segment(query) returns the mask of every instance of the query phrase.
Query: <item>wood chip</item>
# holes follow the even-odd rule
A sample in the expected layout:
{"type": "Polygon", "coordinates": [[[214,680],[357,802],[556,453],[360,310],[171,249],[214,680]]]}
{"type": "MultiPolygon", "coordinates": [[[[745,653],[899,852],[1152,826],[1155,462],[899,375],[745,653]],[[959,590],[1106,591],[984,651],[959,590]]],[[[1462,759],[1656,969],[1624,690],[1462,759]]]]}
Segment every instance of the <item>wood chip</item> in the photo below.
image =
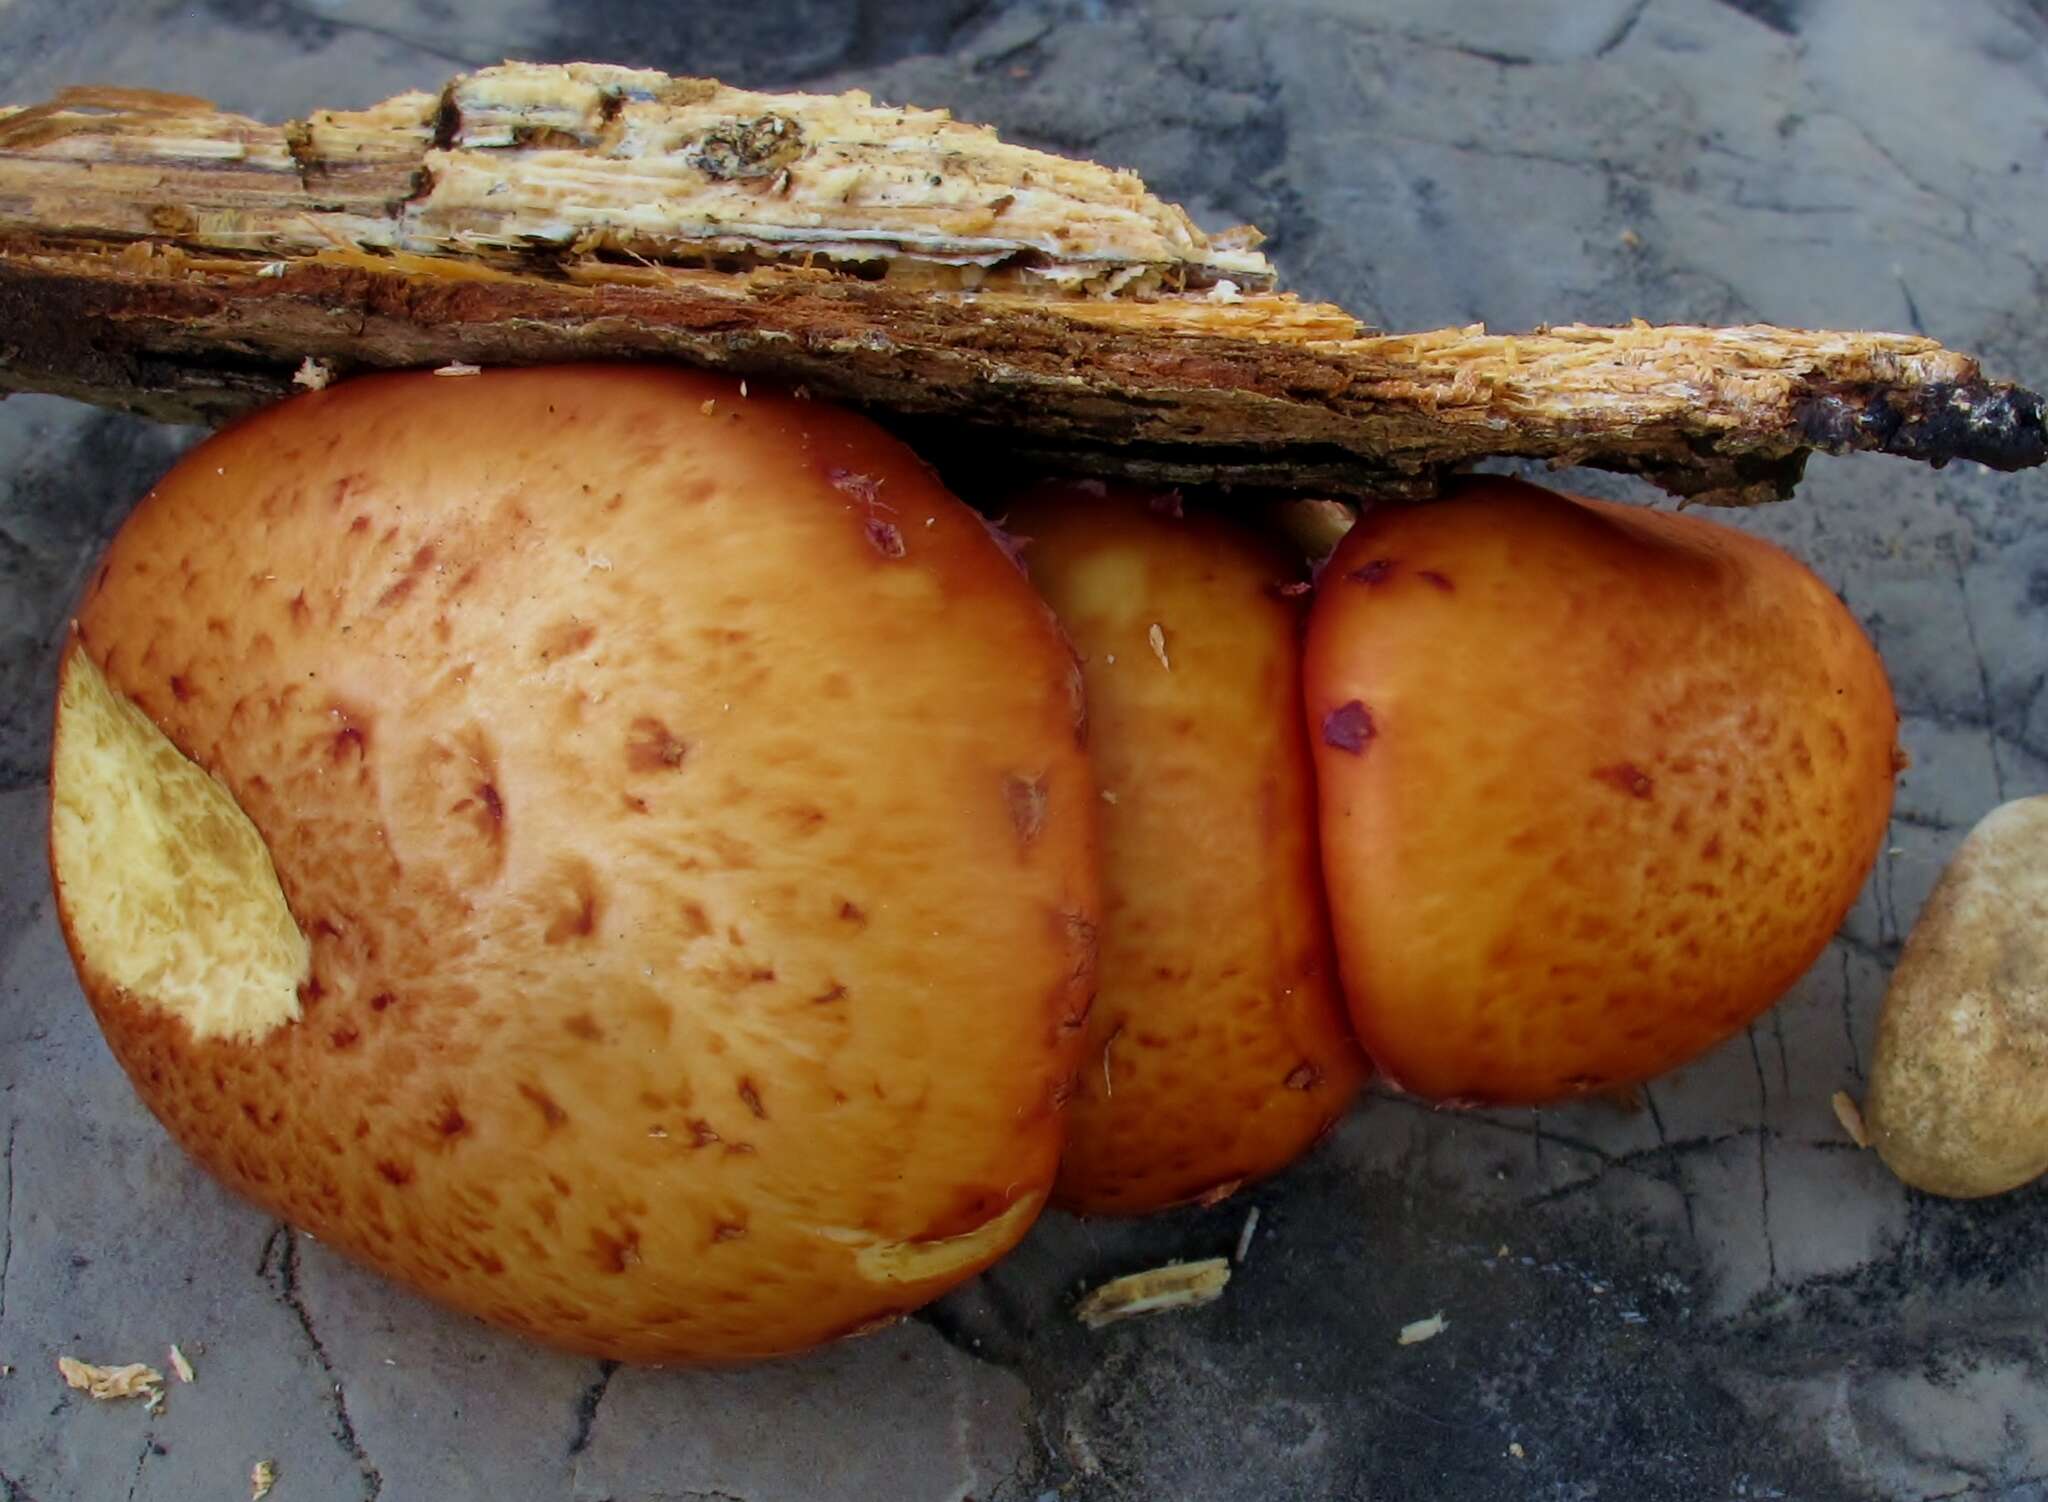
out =
{"type": "Polygon", "coordinates": [[[1153,653],[1163,668],[1171,672],[1171,664],[1168,654],[1165,634],[1162,626],[1158,622],[1148,626],[1147,639],[1153,653]]]}
{"type": "Polygon", "coordinates": [[[1844,1090],[1838,1090],[1832,1095],[1831,1101],[1835,1116],[1847,1135],[1859,1149],[1868,1149],[1871,1144],[1861,1110],[1855,1099],[1844,1090]]]}
{"type": "Polygon", "coordinates": [[[107,1366],[90,1363],[68,1356],[60,1356],[57,1361],[58,1370],[69,1387],[86,1392],[93,1400],[106,1401],[139,1398],[149,1401],[160,1396],[164,1380],[160,1371],[145,1364],[135,1363],[118,1366],[107,1366]]]}
{"type": "Polygon", "coordinates": [[[1441,1311],[1428,1317],[1412,1322],[1402,1327],[1396,1342],[1402,1346],[1414,1345],[1431,1340],[1444,1332],[1448,1324],[1447,1317],[1441,1311]]]}
{"type": "Polygon", "coordinates": [[[445,377],[466,377],[481,374],[482,366],[464,362],[450,362],[433,369],[433,375],[445,377]]]}
{"type": "Polygon", "coordinates": [[[1523,1445],[1518,1442],[1512,1442],[1508,1448],[1508,1454],[1513,1458],[1519,1460],[1527,1458],[1523,1445]]]}
{"type": "Polygon", "coordinates": [[[1113,1279],[1088,1293],[1076,1306],[1075,1315],[1091,1329],[1134,1317],[1187,1310],[1209,1304],[1221,1296],[1231,1277],[1229,1260],[1218,1257],[1192,1262],[1171,1264],[1113,1279]]]}
{"type": "Polygon", "coordinates": [[[270,1493],[275,1484],[277,1474],[274,1462],[266,1459],[257,1461],[252,1467],[250,1475],[250,1502],[258,1502],[270,1493]]]}
{"type": "Polygon", "coordinates": [[[195,1382],[195,1372],[191,1363],[176,1343],[169,1347],[168,1353],[171,1366],[182,1383],[189,1384],[195,1382]]]}
{"type": "Polygon", "coordinates": [[[1810,452],[1879,451],[1940,464],[1959,457],[2012,469],[2048,459],[2043,403],[1923,336],[1763,327],[1550,326],[1508,335],[1473,326],[1390,334],[1282,290],[1253,236],[1210,235],[1128,173],[1027,149],[937,111],[883,107],[866,95],[768,94],[607,65],[506,64],[356,111],[312,110],[288,124],[103,91],[0,112],[0,300],[13,310],[0,359],[0,390],[44,390],[176,421],[219,422],[293,392],[292,375],[309,354],[354,369],[636,358],[724,366],[743,348],[755,373],[898,414],[930,457],[1040,464],[1161,484],[1228,482],[1294,494],[1424,497],[1476,459],[1498,455],[1614,468],[1699,500],[1744,504],[1788,495],[1810,452]]]}
{"type": "Polygon", "coordinates": [[[1259,1206],[1249,1207],[1235,1247],[1232,1259],[1234,1264],[1241,1265],[1245,1262],[1252,1244],[1259,1223],[1261,1212],[1259,1206]]]}

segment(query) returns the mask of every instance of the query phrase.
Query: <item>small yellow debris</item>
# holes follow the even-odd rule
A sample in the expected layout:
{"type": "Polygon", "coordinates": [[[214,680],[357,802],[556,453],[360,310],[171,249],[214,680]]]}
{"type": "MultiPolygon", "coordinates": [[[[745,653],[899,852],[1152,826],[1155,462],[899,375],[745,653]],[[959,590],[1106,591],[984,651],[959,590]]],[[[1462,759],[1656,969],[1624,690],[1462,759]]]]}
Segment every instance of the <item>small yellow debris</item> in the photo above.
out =
{"type": "Polygon", "coordinates": [[[700,412],[707,417],[715,414],[717,404],[715,398],[707,398],[700,405],[700,412]]]}
{"type": "Polygon", "coordinates": [[[313,391],[325,389],[333,379],[333,369],[325,363],[308,356],[302,360],[292,379],[294,385],[313,391]]]}
{"type": "Polygon", "coordinates": [[[157,1369],[140,1363],[111,1367],[85,1362],[69,1356],[60,1356],[57,1361],[58,1370],[69,1387],[86,1392],[94,1400],[109,1401],[137,1397],[152,1401],[160,1395],[164,1378],[157,1369]]]}
{"type": "Polygon", "coordinates": [[[1103,789],[1100,794],[1102,801],[1107,804],[1114,806],[1119,802],[1118,796],[1113,790],[1103,789]]]}
{"type": "Polygon", "coordinates": [[[1148,626],[1147,639],[1153,653],[1164,668],[1171,672],[1171,664],[1168,654],[1165,634],[1162,626],[1158,622],[1148,626]]]}
{"type": "Polygon", "coordinates": [[[259,1460],[252,1467],[250,1478],[251,1493],[249,1502],[258,1502],[270,1493],[275,1484],[277,1472],[274,1462],[269,1460],[259,1460]]]}
{"type": "Polygon", "coordinates": [[[1091,1329],[1133,1317],[1190,1309],[1211,1303],[1221,1296],[1231,1276],[1228,1260],[1219,1257],[1186,1263],[1171,1264],[1114,1279],[1087,1293],[1076,1306],[1076,1316],[1091,1329]]]}
{"type": "Polygon", "coordinates": [[[1622,245],[1629,250],[1636,250],[1641,248],[1644,242],[1640,234],[1634,228],[1624,228],[1619,237],[1622,245]]]}
{"type": "Polygon", "coordinates": [[[177,1344],[172,1344],[168,1351],[170,1363],[181,1383],[190,1384],[195,1381],[195,1373],[191,1363],[177,1344]]]}
{"type": "Polygon", "coordinates": [[[1508,1454],[1513,1458],[1520,1460],[1526,1458],[1526,1453],[1521,1443],[1512,1441],[1508,1448],[1508,1454]]]}
{"type": "Polygon", "coordinates": [[[1497,1247],[1495,1255],[1497,1259],[1506,1259],[1510,1254],[1509,1247],[1505,1244],[1501,1244],[1497,1247]]]}
{"type": "Polygon", "coordinates": [[[1832,1097],[1832,1106],[1837,1119],[1849,1137],[1860,1150],[1870,1148],[1870,1138],[1858,1103],[1844,1090],[1837,1090],[1832,1097]]]}
{"type": "Polygon", "coordinates": [[[479,375],[482,369],[479,365],[461,362],[451,362],[435,369],[432,373],[436,376],[447,377],[461,377],[479,375]]]}
{"type": "Polygon", "coordinates": [[[743,378],[739,383],[739,394],[742,399],[746,399],[749,395],[748,384],[743,378]]]}
{"type": "Polygon", "coordinates": [[[1414,1345],[1433,1339],[1444,1332],[1449,1322],[1440,1310],[1429,1317],[1409,1323],[1400,1330],[1397,1343],[1402,1346],[1414,1345]]]}

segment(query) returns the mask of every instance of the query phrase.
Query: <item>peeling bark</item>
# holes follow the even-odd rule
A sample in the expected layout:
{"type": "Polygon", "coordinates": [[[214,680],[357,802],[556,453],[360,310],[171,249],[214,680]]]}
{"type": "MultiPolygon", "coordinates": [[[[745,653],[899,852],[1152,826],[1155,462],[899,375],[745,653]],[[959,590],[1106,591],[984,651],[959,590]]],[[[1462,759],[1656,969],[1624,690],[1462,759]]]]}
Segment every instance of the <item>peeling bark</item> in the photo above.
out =
{"type": "Polygon", "coordinates": [[[1210,238],[1130,175],[1007,145],[940,112],[882,109],[861,96],[765,95],[627,69],[506,65],[354,114],[322,113],[278,128],[142,90],[84,90],[0,115],[0,390],[48,391],[172,421],[217,423],[288,394],[304,360],[331,374],[447,363],[524,364],[601,358],[670,359],[791,383],[871,409],[926,445],[1064,470],[1293,492],[1420,496],[1479,458],[1513,456],[1641,474],[1681,497],[1743,505],[1790,494],[1809,452],[1877,451],[1940,465],[1958,457],[2009,470],[2048,459],[2042,398],[1984,378],[1975,361],[1919,336],[1744,327],[1562,327],[1504,336],[1473,328],[1379,335],[1338,309],[1277,292],[1252,230],[1210,238]]]}

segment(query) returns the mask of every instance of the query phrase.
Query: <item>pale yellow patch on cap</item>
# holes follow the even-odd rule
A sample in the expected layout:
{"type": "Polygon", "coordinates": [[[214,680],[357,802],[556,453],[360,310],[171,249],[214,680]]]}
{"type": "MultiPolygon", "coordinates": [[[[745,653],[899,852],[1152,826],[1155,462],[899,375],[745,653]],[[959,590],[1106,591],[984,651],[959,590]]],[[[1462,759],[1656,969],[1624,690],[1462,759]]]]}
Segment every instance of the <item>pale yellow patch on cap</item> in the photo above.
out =
{"type": "Polygon", "coordinates": [[[61,677],[52,776],[51,846],[54,872],[82,963],[142,1003],[183,1018],[196,1038],[253,1042],[300,1016],[299,987],[309,974],[310,948],[290,912],[267,848],[259,832],[223,784],[180,752],[140,708],[118,692],[82,648],[68,654],[61,677]]]}

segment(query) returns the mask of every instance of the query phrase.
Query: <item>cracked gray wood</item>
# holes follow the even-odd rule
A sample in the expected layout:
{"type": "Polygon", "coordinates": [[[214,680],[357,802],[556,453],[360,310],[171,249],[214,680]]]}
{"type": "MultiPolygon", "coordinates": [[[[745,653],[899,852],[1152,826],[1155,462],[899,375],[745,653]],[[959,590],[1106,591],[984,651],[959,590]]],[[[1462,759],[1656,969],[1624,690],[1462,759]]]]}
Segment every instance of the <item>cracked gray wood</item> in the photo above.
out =
{"type": "MultiPolygon", "coordinates": [[[[2048,1497],[2040,1191],[1961,1208],[1912,1199],[1841,1136],[1828,1096],[1857,1084],[1890,959],[1961,831],[1996,800],[2048,788],[2048,544],[2040,478],[1854,460],[1813,466],[1800,503],[1736,518],[1810,558],[1872,631],[1892,670],[1913,758],[1879,870],[1829,952],[1768,1022],[1645,1092],[1644,1106],[1464,1115],[1375,1098],[1297,1173],[1218,1207],[1133,1226],[1048,1219],[1012,1258],[902,1331],[762,1375],[616,1371],[516,1345],[402,1296],[301,1240],[298,1295],[334,1369],[323,1373],[296,1318],[255,1271],[275,1226],[195,1177],[136,1106],[93,1035],[49,915],[39,850],[48,655],[87,558],[180,440],[171,431],[34,397],[0,404],[0,840],[0,1119],[13,1124],[11,1243],[0,1353],[0,1497],[243,1497],[252,1460],[278,1458],[278,1496],[358,1497],[363,1473],[334,1435],[333,1379],[389,1497],[832,1497],[893,1453],[897,1495],[1004,1502],[1277,1496],[1788,1496],[1814,1500],[2048,1497]],[[1249,1202],[1262,1210],[1257,1249],[1213,1308],[1089,1335],[1067,1313],[1076,1290],[1137,1267],[1230,1251],[1249,1202]],[[207,1345],[161,1419],[62,1397],[54,1352],[157,1360],[170,1339],[207,1345]],[[1400,1326],[1442,1308],[1451,1324],[1434,1342],[1398,1348],[1400,1326]],[[169,1448],[135,1471],[145,1428],[169,1448]]],[[[2048,369],[2048,182],[2037,169],[2048,108],[2048,26],[2017,0],[1959,0],[1931,30],[1913,0],[1650,0],[1618,40],[1635,0],[1316,0],[989,4],[941,0],[863,9],[766,0],[738,21],[697,10],[493,2],[443,22],[394,0],[161,8],[130,0],[15,0],[0,8],[0,97],[41,97],[75,80],[139,79],[281,120],[317,98],[359,104],[444,78],[447,57],[599,54],[763,86],[864,87],[1000,123],[1008,137],[1130,166],[1208,225],[1260,222],[1289,284],[1382,323],[1682,320],[1918,329],[2013,373],[2048,369]]],[[[1570,484],[1643,498],[1631,482],[1573,473],[1570,484]]]]}

